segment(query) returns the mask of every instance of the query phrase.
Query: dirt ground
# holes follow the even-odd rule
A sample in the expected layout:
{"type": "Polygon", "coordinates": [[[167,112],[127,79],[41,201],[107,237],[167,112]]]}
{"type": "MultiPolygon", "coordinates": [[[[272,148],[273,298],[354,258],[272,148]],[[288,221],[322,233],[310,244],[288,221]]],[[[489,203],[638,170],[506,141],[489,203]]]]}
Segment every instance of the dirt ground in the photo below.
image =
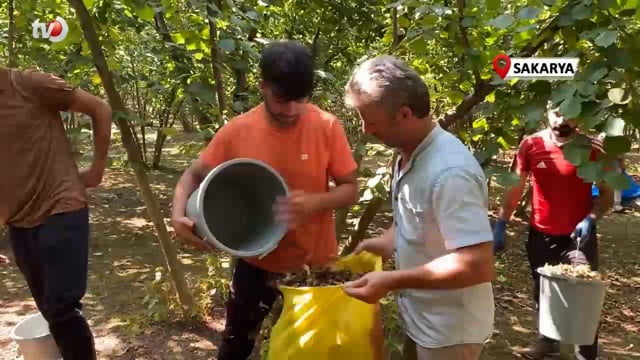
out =
{"type": "MultiPolygon", "coordinates": [[[[169,319],[157,321],[151,288],[152,281],[164,264],[163,256],[151,224],[147,219],[144,205],[138,195],[132,172],[113,166],[106,174],[104,184],[91,192],[92,231],[89,288],[84,311],[95,331],[100,359],[196,359],[216,359],[217,343],[225,321],[220,299],[214,304],[210,317],[201,322],[186,322],[169,319]]],[[[603,317],[601,341],[604,348],[603,359],[640,359],[640,259],[640,214],[635,211],[623,214],[609,214],[599,225],[602,269],[610,274],[612,282],[607,295],[603,317]]],[[[494,287],[496,303],[496,329],[485,350],[484,359],[513,359],[517,350],[525,347],[535,336],[533,303],[530,299],[530,283],[524,249],[525,225],[512,226],[508,252],[497,257],[498,278],[494,287]]],[[[25,283],[14,265],[0,269],[0,359],[19,359],[16,346],[8,337],[12,327],[26,315],[36,311],[25,283]]],[[[167,218],[173,186],[189,160],[174,147],[165,152],[163,163],[169,167],[152,173],[153,187],[167,218]]],[[[180,258],[194,288],[200,286],[194,279],[203,278],[210,269],[211,256],[180,247],[180,258]]],[[[385,305],[384,317],[390,354],[389,359],[397,359],[401,330],[395,319],[395,307],[392,301],[385,305]]],[[[0,253],[11,253],[4,236],[0,231],[0,253]]],[[[389,214],[379,214],[376,222],[377,228],[389,222],[389,214]]],[[[567,359],[571,351],[568,347],[564,352],[567,359]]],[[[111,157],[120,156],[114,150],[111,157]]]]}

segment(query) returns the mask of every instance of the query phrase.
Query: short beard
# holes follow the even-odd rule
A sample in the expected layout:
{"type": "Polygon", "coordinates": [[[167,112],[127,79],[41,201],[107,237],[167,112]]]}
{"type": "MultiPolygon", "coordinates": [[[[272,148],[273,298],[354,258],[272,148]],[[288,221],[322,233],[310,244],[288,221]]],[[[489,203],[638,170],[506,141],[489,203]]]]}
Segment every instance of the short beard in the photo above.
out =
{"type": "Polygon", "coordinates": [[[284,120],[284,119],[276,114],[272,111],[268,101],[267,102],[265,98],[264,105],[265,103],[265,109],[271,120],[277,127],[282,128],[288,128],[292,127],[297,124],[298,121],[297,117],[295,120],[291,121],[284,120]]]}

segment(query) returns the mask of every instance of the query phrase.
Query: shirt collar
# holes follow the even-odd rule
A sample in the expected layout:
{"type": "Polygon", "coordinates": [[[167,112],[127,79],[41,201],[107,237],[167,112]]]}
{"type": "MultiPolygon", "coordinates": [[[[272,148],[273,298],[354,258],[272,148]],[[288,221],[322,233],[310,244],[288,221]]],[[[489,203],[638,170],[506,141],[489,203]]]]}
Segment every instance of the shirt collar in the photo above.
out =
{"type": "MultiPolygon", "coordinates": [[[[441,135],[446,131],[444,130],[437,122],[435,126],[416,148],[413,152],[409,160],[405,166],[405,173],[411,168],[416,157],[417,157],[422,153],[441,135]]],[[[399,166],[401,159],[399,155],[397,161],[395,165],[396,170],[396,174],[398,174],[399,166]]]]}

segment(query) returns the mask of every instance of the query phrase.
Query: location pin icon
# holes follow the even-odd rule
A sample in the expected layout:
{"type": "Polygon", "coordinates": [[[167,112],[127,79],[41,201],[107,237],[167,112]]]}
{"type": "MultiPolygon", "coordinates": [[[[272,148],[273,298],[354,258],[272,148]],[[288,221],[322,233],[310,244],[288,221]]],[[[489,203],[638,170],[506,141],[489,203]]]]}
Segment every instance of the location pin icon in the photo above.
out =
{"type": "Polygon", "coordinates": [[[505,78],[509,71],[511,63],[510,60],[509,56],[505,54],[499,54],[494,57],[493,62],[493,67],[496,73],[503,79],[505,78]],[[501,59],[505,64],[503,67],[500,63],[501,59]]]}

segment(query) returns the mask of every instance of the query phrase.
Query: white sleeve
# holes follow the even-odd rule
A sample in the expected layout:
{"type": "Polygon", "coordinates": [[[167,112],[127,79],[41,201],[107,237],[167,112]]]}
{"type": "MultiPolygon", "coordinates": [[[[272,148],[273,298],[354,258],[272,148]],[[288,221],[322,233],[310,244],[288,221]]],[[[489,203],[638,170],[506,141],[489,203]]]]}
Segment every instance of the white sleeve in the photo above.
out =
{"type": "Polygon", "coordinates": [[[432,203],[436,219],[445,243],[446,248],[450,250],[491,241],[493,237],[488,215],[488,194],[484,175],[479,175],[473,172],[460,168],[451,168],[444,172],[434,184],[432,194],[432,203]]]}

